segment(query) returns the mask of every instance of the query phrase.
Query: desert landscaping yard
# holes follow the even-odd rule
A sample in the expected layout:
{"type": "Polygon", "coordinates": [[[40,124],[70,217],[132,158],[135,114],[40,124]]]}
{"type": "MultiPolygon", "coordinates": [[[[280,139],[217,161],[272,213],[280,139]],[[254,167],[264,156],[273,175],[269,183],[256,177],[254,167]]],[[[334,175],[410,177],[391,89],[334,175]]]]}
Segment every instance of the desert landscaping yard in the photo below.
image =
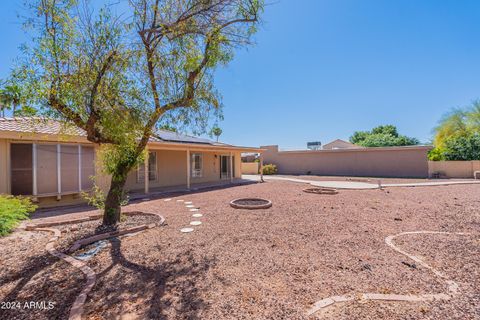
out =
{"type": "MultiPolygon", "coordinates": [[[[333,296],[346,295],[358,298],[342,303],[334,304],[315,313],[310,317],[324,319],[479,319],[480,309],[480,189],[478,185],[463,185],[405,188],[389,188],[382,190],[344,190],[335,195],[316,195],[302,192],[306,185],[285,181],[267,182],[138,201],[127,206],[124,211],[157,212],[166,218],[165,224],[130,236],[109,239],[105,248],[86,262],[96,275],[96,281],[86,300],[83,316],[87,319],[308,319],[307,312],[317,301],[333,296]],[[416,295],[449,293],[448,280],[458,284],[458,292],[447,299],[416,302],[385,302],[361,299],[361,293],[416,295]],[[443,274],[445,279],[386,245],[385,238],[402,232],[421,231],[461,232],[466,234],[416,234],[399,236],[394,243],[404,251],[420,258],[427,264],[443,274]],[[273,207],[263,210],[232,209],[228,202],[235,198],[252,196],[265,198],[273,201],[273,207]],[[190,233],[181,233],[180,229],[188,226],[193,219],[203,222],[190,233]],[[191,202],[199,211],[190,211],[183,202],[191,202]],[[191,218],[194,213],[201,213],[203,217],[191,218]]],[[[43,319],[66,318],[73,302],[86,283],[84,275],[71,265],[50,255],[44,248],[52,234],[39,231],[18,231],[0,240],[2,266],[0,273],[0,301],[53,301],[53,307],[46,310],[32,309],[1,310],[1,319],[43,319]]],[[[94,230],[100,221],[89,221],[74,225],[58,226],[63,232],[56,246],[64,251],[78,237],[94,230]]],[[[122,223],[138,224],[152,220],[150,216],[135,216],[122,223]]],[[[90,214],[84,211],[71,216],[90,214]]]]}

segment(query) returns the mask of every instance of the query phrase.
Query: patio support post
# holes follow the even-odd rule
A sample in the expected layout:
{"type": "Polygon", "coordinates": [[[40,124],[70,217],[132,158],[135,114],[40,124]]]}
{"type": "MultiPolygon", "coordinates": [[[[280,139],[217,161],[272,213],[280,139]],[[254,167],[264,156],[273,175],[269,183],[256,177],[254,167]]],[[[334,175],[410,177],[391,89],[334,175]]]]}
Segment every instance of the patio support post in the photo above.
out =
{"type": "Polygon", "coordinates": [[[147,147],[146,150],[146,155],[144,161],[144,190],[145,194],[148,194],[149,192],[149,151],[147,147]]]}
{"type": "Polygon", "coordinates": [[[186,152],[187,168],[187,189],[190,189],[190,164],[190,151],[188,148],[186,152]]]}
{"type": "Polygon", "coordinates": [[[231,150],[229,153],[229,163],[230,161],[229,165],[230,169],[229,167],[230,175],[230,182],[233,183],[233,156],[231,150]]]}
{"type": "Polygon", "coordinates": [[[11,143],[8,139],[7,144],[7,155],[6,159],[7,169],[7,194],[11,194],[11,184],[12,180],[11,175],[11,143]]]}
{"type": "Polygon", "coordinates": [[[82,190],[82,149],[81,145],[78,145],[78,191],[81,192],[82,190]]]}
{"type": "Polygon", "coordinates": [[[33,184],[32,189],[33,201],[36,202],[38,201],[37,194],[38,196],[37,181],[37,144],[33,143],[32,146],[32,180],[33,184]]]}
{"type": "Polygon", "coordinates": [[[62,193],[61,184],[61,145],[59,144],[57,144],[57,200],[61,200],[61,191],[62,193]]]}
{"type": "Polygon", "coordinates": [[[263,156],[261,152],[260,154],[260,169],[259,167],[260,174],[260,178],[261,182],[264,182],[263,175],[263,156]]]}

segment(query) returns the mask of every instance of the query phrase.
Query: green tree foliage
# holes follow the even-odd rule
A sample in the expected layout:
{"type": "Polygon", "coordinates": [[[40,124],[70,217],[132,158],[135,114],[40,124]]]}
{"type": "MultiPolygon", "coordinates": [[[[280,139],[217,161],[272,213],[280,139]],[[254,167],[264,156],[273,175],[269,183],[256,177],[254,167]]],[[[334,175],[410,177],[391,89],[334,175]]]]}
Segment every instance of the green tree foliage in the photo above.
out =
{"type": "Polygon", "coordinates": [[[18,85],[7,82],[4,87],[0,91],[0,104],[1,108],[2,116],[5,116],[5,110],[11,109],[13,116],[17,116],[18,108],[22,102],[22,93],[20,88],[18,85]]]}
{"type": "Polygon", "coordinates": [[[448,160],[480,160],[480,147],[479,143],[480,127],[480,101],[474,101],[471,106],[463,109],[455,109],[442,117],[438,125],[434,130],[435,134],[434,141],[435,148],[429,152],[429,159],[433,161],[448,160]]]}
{"type": "Polygon", "coordinates": [[[444,146],[443,152],[443,156],[445,160],[462,160],[466,161],[471,160],[480,160],[480,133],[470,133],[464,136],[456,136],[446,139],[444,146]]]}
{"type": "Polygon", "coordinates": [[[221,128],[215,125],[211,130],[210,135],[211,133],[211,135],[216,137],[216,141],[218,142],[219,138],[223,132],[221,128]]]}
{"type": "Polygon", "coordinates": [[[401,135],[399,135],[396,127],[392,125],[382,125],[374,128],[370,131],[357,131],[349,138],[350,142],[361,146],[368,147],[377,147],[398,146],[402,146],[415,145],[419,144],[418,139],[401,135]]]}
{"type": "Polygon", "coordinates": [[[175,127],[186,126],[192,129],[194,133],[205,132],[211,117],[220,118],[222,104],[213,80],[215,69],[232,61],[235,49],[250,45],[252,35],[256,30],[263,7],[263,0],[164,0],[129,0],[127,9],[117,1],[98,11],[87,1],[65,0],[29,0],[33,18],[27,20],[25,25],[32,36],[32,46],[25,49],[25,60],[15,73],[28,93],[29,103],[38,107],[42,114],[65,120],[84,130],[89,141],[102,145],[102,156],[106,172],[111,175],[110,189],[105,199],[103,224],[116,224],[119,220],[127,174],[141,161],[146,146],[158,123],[169,124],[175,127]]]}

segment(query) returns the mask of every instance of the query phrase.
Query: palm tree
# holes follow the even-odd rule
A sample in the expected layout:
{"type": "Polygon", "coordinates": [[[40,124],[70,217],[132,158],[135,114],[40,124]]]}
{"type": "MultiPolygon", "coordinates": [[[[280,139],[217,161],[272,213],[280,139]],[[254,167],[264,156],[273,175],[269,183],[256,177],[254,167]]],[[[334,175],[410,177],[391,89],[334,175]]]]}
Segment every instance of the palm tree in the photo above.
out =
{"type": "Polygon", "coordinates": [[[10,97],[7,93],[5,89],[0,89],[0,106],[1,116],[4,117],[5,117],[5,111],[6,109],[10,109],[11,103],[10,97]]]}
{"type": "Polygon", "coordinates": [[[5,87],[3,91],[5,95],[6,94],[7,98],[7,102],[9,102],[12,107],[13,111],[12,112],[13,116],[15,116],[17,107],[21,104],[21,90],[19,86],[14,84],[13,85],[9,85],[5,87]]]}
{"type": "Polygon", "coordinates": [[[212,135],[216,136],[216,140],[218,143],[219,137],[222,133],[223,132],[221,128],[217,126],[216,126],[212,128],[211,133],[212,135]]]}

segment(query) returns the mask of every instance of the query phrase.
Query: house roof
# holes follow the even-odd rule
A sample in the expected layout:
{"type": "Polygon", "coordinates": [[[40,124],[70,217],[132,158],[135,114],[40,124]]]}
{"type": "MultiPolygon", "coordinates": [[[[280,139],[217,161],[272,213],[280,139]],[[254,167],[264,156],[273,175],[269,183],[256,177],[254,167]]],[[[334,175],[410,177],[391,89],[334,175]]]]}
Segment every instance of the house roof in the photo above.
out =
{"type": "MultiPolygon", "coordinates": [[[[4,118],[0,118],[0,132],[4,131],[5,132],[30,133],[35,134],[60,135],[86,137],[86,132],[83,130],[71,124],[53,119],[34,117],[26,117],[4,118]]],[[[229,147],[230,145],[213,141],[206,139],[170,131],[164,130],[157,130],[150,139],[150,142],[168,142],[177,143],[198,144],[229,147]]]]}
{"type": "Polygon", "coordinates": [[[344,144],[359,147],[356,145],[351,143],[351,142],[340,139],[336,139],[324,145],[325,146],[336,143],[340,143],[344,144]]]}

